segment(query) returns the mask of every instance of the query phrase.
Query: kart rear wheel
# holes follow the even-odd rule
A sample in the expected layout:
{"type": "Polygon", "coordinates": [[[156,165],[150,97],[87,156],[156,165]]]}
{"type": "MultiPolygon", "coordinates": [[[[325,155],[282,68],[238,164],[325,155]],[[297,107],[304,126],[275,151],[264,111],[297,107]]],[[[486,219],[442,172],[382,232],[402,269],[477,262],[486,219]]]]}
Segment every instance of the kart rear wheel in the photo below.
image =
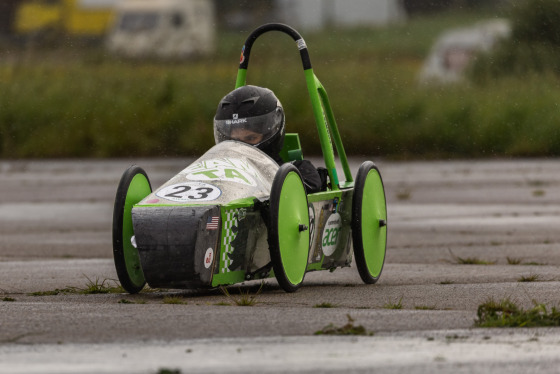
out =
{"type": "Polygon", "coordinates": [[[293,292],[297,290],[303,281],[307,266],[309,251],[310,234],[309,227],[309,213],[307,196],[300,173],[293,165],[288,163],[281,166],[276,174],[271,189],[270,204],[269,242],[271,259],[276,278],[281,287],[287,292],[293,292]]]}
{"type": "Polygon", "coordinates": [[[133,244],[133,240],[134,236],[131,211],[133,206],[151,193],[151,186],[145,171],[140,167],[133,165],[126,170],[121,178],[117,191],[115,200],[113,216],[113,254],[118,278],[123,288],[128,292],[132,294],[140,292],[146,283],[140,262],[138,251],[133,244]]]}
{"type": "Polygon", "coordinates": [[[366,161],[360,167],[356,176],[352,206],[352,233],[354,252],[356,263],[361,278],[365,284],[374,284],[379,278],[383,268],[386,252],[387,230],[387,215],[385,193],[382,178],[376,165],[370,161],[366,161]]]}

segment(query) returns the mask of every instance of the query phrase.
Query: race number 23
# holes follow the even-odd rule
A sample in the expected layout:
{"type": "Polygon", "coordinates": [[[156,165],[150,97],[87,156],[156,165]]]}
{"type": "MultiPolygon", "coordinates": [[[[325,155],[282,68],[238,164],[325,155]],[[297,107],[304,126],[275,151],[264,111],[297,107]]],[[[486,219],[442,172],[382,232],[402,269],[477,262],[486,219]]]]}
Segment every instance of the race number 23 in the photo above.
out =
{"type": "Polygon", "coordinates": [[[221,194],[221,190],[217,187],[213,185],[201,182],[187,182],[171,185],[163,188],[156,193],[157,196],[165,199],[177,202],[186,202],[209,201],[217,199],[221,194]]]}

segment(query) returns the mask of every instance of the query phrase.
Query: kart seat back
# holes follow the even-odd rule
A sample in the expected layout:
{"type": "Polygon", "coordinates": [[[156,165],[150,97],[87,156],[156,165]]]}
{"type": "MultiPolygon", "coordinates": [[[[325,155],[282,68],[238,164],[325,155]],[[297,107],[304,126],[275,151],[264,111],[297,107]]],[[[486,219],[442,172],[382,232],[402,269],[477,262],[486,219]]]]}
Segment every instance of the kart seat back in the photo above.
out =
{"type": "Polygon", "coordinates": [[[303,160],[303,154],[301,148],[301,144],[299,139],[299,135],[296,133],[286,133],[283,147],[280,152],[280,156],[284,162],[287,162],[299,160],[303,160]]]}

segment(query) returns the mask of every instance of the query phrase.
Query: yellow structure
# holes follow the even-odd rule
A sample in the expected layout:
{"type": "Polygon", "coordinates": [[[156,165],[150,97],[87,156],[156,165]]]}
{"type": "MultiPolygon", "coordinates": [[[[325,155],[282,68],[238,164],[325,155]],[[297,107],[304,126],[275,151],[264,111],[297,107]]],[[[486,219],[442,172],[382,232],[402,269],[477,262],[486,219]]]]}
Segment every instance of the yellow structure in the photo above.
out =
{"type": "Polygon", "coordinates": [[[20,34],[32,34],[51,31],[59,31],[73,36],[96,37],[102,37],[107,31],[112,22],[113,14],[113,8],[107,4],[98,6],[88,5],[81,0],[29,0],[22,3],[16,13],[15,28],[16,32],[20,34]]]}

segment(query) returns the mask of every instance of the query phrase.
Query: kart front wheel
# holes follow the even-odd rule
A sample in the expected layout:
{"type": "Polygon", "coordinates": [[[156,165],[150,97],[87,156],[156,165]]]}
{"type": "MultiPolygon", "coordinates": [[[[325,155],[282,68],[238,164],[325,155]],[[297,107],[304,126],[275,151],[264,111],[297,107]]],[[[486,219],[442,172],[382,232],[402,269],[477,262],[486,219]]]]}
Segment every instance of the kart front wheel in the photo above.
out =
{"type": "Polygon", "coordinates": [[[365,284],[374,284],[379,278],[383,268],[386,252],[387,230],[387,214],[384,187],[380,173],[376,165],[370,161],[366,161],[360,167],[356,176],[352,206],[352,235],[356,264],[361,278],[365,284]]]}
{"type": "Polygon", "coordinates": [[[151,186],[145,171],[140,167],[133,165],[126,170],[121,178],[117,191],[115,200],[113,216],[113,254],[118,278],[123,288],[128,292],[132,294],[140,292],[146,283],[140,262],[138,251],[134,243],[134,236],[131,211],[133,206],[151,193],[151,186]]]}
{"type": "Polygon", "coordinates": [[[309,227],[309,213],[307,195],[299,171],[292,164],[283,164],[276,174],[271,187],[270,207],[269,242],[271,259],[275,276],[281,287],[287,292],[293,292],[297,290],[303,281],[307,266],[309,251],[310,234],[309,227]]]}

